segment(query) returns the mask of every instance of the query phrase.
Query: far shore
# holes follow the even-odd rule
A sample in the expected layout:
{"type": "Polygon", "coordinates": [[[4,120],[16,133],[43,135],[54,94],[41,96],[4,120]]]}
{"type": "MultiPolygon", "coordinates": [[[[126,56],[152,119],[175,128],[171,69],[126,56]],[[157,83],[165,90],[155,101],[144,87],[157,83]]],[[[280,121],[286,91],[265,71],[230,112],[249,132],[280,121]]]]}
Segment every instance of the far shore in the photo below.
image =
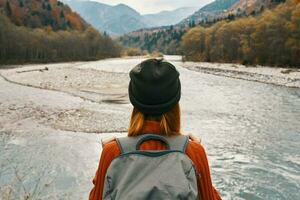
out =
{"type": "Polygon", "coordinates": [[[279,68],[263,66],[247,66],[239,64],[223,63],[216,63],[194,62],[184,62],[183,67],[190,70],[213,75],[233,78],[264,83],[295,88],[300,88],[300,69],[292,68],[279,68]]]}
{"type": "MultiPolygon", "coordinates": [[[[203,73],[226,77],[258,82],[283,86],[294,88],[300,88],[300,69],[294,68],[280,68],[264,66],[247,66],[239,64],[231,63],[218,63],[196,62],[183,62],[182,67],[186,68],[186,69],[203,73]]],[[[97,61],[72,61],[74,62],[41,63],[23,64],[4,65],[0,65],[0,71],[4,71],[9,69],[20,68],[27,68],[39,70],[47,70],[49,66],[53,66],[57,65],[61,66],[65,64],[66,65],[70,66],[70,63],[74,63],[74,66],[80,65],[83,63],[88,63],[99,62],[97,61]]],[[[146,55],[144,56],[125,56],[118,58],[107,58],[102,60],[119,59],[131,59],[142,58],[146,59],[152,57],[151,55],[146,55]]],[[[176,62],[181,62],[181,56],[177,56],[176,62]]],[[[168,61],[168,54],[163,57],[168,61]]]]}
{"type": "Polygon", "coordinates": [[[125,56],[120,56],[122,57],[116,57],[99,59],[91,60],[82,60],[66,61],[48,62],[30,62],[12,63],[5,63],[7,64],[2,63],[2,65],[0,62],[0,70],[5,69],[11,69],[24,67],[31,66],[51,65],[64,64],[68,64],[72,63],[76,64],[80,63],[95,62],[103,60],[117,59],[130,58],[136,58],[145,57],[146,59],[146,56],[133,56],[129,57],[125,56]]]}

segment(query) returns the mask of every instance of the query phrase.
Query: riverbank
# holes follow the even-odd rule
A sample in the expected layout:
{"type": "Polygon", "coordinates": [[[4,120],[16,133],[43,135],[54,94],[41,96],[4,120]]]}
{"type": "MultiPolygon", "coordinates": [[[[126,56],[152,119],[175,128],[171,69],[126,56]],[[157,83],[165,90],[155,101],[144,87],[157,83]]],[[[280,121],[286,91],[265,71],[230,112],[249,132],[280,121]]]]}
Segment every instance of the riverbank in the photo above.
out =
{"type": "MultiPolygon", "coordinates": [[[[247,66],[239,64],[223,63],[192,62],[180,63],[181,66],[186,69],[211,75],[220,76],[238,79],[263,83],[294,88],[300,88],[300,69],[290,68],[278,68],[263,66],[247,66]]],[[[93,68],[100,70],[95,64],[100,62],[98,61],[90,61],[88,62],[69,62],[45,64],[8,65],[2,65],[0,68],[2,71],[2,76],[8,80],[23,84],[28,85],[28,81],[30,82],[29,86],[40,87],[47,89],[58,89],[39,85],[35,79],[30,80],[29,79],[23,80],[21,73],[34,72],[43,72],[47,71],[51,68],[59,67],[61,71],[53,76],[48,78],[56,83],[57,87],[61,87],[61,84],[70,76],[60,77],[59,74],[68,74],[69,68],[77,68],[82,65],[88,65],[93,68]]],[[[140,60],[149,58],[152,56],[148,55],[146,56],[138,56],[117,58],[103,59],[104,63],[113,60],[113,67],[116,63],[115,62],[119,60],[134,60],[138,59],[140,60]]],[[[72,70],[73,75],[70,77],[75,77],[80,75],[80,71],[74,74],[74,70],[72,70]]],[[[180,56],[171,56],[172,58],[176,57],[176,63],[181,60],[180,56]]],[[[125,66],[117,65],[121,69],[126,68],[125,72],[130,71],[125,66]]],[[[40,76],[39,80],[44,80],[44,76],[40,76]]],[[[165,58],[167,60],[171,57],[167,55],[165,58]]],[[[94,76],[92,70],[90,75],[94,76]]],[[[78,76],[75,81],[79,81],[78,76]]]]}
{"type": "Polygon", "coordinates": [[[212,63],[198,62],[185,62],[182,66],[190,70],[213,75],[233,78],[264,83],[277,85],[289,87],[300,88],[300,69],[278,68],[259,66],[256,67],[252,66],[248,66],[237,64],[212,63]]]}

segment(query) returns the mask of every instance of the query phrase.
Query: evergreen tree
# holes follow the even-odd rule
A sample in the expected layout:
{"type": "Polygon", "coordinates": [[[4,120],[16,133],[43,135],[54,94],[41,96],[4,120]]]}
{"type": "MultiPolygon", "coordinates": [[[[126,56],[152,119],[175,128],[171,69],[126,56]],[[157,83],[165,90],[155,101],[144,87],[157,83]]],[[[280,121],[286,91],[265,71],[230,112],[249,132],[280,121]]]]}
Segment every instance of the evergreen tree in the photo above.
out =
{"type": "Polygon", "coordinates": [[[47,6],[47,10],[50,11],[52,10],[51,5],[49,3],[47,6]]]}
{"type": "Polygon", "coordinates": [[[19,5],[21,8],[25,6],[24,5],[23,0],[19,0],[19,5]]]}
{"type": "Polygon", "coordinates": [[[6,12],[9,17],[10,15],[11,17],[12,13],[11,7],[9,1],[7,1],[6,4],[6,12]]]}

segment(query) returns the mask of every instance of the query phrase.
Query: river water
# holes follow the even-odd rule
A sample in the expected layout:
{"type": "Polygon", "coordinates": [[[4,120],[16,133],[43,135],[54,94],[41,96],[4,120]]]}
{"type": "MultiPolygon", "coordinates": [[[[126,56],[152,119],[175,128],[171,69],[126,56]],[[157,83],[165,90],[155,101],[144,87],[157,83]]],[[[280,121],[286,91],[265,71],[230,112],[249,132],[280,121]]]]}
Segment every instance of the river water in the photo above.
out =
{"type": "MultiPolygon", "coordinates": [[[[96,171],[101,150],[100,139],[113,135],[120,136],[125,134],[131,109],[126,92],[128,81],[127,72],[143,58],[111,59],[101,61],[47,65],[50,72],[17,73],[4,77],[16,83],[11,83],[0,77],[0,199],[20,199],[26,195],[33,199],[86,199],[92,186],[91,181],[96,171]],[[99,85],[105,82],[105,88],[99,86],[96,93],[95,84],[85,73],[89,70],[94,70],[92,74],[99,76],[99,85]],[[68,73],[68,78],[72,84],[61,86],[60,80],[52,80],[63,72],[68,73]],[[80,79],[73,74],[75,69],[81,74],[80,79]],[[110,98],[104,101],[100,95],[110,98]],[[94,89],[86,93],[87,87],[94,89]],[[78,88],[74,82],[80,82],[78,88]],[[48,88],[43,88],[46,83],[48,88]]],[[[224,199],[246,199],[250,200],[269,199],[296,200],[300,199],[300,89],[283,87],[205,74],[188,70],[182,67],[179,56],[169,56],[165,58],[174,63],[180,72],[182,87],[181,109],[182,113],[182,129],[184,133],[192,133],[200,137],[207,153],[214,185],[224,199]]],[[[1,74],[9,74],[7,70],[1,70],[1,74]]]]}

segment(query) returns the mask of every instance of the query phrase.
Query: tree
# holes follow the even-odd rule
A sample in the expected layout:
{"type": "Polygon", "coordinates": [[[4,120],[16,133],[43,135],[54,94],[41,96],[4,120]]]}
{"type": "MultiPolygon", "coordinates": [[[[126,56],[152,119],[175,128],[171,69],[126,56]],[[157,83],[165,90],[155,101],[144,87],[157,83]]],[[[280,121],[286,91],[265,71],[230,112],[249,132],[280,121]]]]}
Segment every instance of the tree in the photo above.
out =
{"type": "Polygon", "coordinates": [[[12,11],[9,1],[6,2],[6,6],[5,9],[6,7],[6,12],[8,16],[11,16],[12,15],[12,11]]]}
{"type": "Polygon", "coordinates": [[[62,10],[60,13],[60,17],[63,18],[65,18],[64,12],[62,10]]]}
{"type": "Polygon", "coordinates": [[[47,10],[50,11],[52,10],[52,8],[50,4],[47,5],[47,10]]]}
{"type": "Polygon", "coordinates": [[[20,7],[24,7],[24,5],[23,0],[19,0],[19,5],[20,7]]]}
{"type": "Polygon", "coordinates": [[[300,0],[289,0],[273,9],[264,11],[260,16],[252,17],[247,17],[236,20],[219,22],[208,28],[199,28],[191,29],[183,36],[181,44],[183,52],[187,59],[194,60],[220,62],[237,62],[247,64],[256,64],[276,66],[285,66],[300,67],[300,0]],[[205,35],[205,43],[202,42],[205,35]]]}
{"type": "Polygon", "coordinates": [[[196,20],[191,20],[189,23],[189,27],[192,28],[196,26],[195,21],[196,20]]]}
{"type": "Polygon", "coordinates": [[[205,59],[205,55],[206,45],[205,47],[206,34],[205,29],[202,27],[197,27],[192,29],[189,32],[183,36],[181,44],[181,47],[184,52],[186,52],[186,54],[185,54],[188,59],[191,59],[200,61],[204,61],[205,59]]]}
{"type": "Polygon", "coordinates": [[[51,27],[41,29],[41,28],[32,29],[23,26],[19,27],[13,24],[7,17],[0,13],[0,26],[5,28],[0,28],[0,63],[11,63],[34,62],[55,62],[62,61],[85,60],[91,60],[119,56],[121,51],[120,47],[113,42],[109,37],[104,37],[97,31],[91,27],[84,31],[71,30],[65,31],[60,30],[55,32],[51,27]]]}

